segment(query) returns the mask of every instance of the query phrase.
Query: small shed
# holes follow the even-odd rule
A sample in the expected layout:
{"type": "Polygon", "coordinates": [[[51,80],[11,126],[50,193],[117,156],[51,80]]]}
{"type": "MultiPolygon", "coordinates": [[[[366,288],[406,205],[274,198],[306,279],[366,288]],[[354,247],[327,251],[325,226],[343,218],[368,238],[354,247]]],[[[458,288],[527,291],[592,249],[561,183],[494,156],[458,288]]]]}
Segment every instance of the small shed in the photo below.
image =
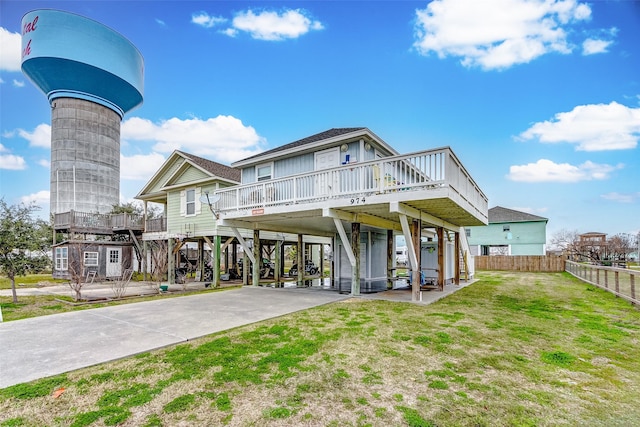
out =
{"type": "Polygon", "coordinates": [[[85,278],[91,272],[95,272],[96,279],[101,280],[121,277],[124,270],[132,268],[133,262],[133,242],[109,241],[68,240],[53,246],[53,277],[57,279],[65,279],[72,280],[74,276],[85,278]]]}

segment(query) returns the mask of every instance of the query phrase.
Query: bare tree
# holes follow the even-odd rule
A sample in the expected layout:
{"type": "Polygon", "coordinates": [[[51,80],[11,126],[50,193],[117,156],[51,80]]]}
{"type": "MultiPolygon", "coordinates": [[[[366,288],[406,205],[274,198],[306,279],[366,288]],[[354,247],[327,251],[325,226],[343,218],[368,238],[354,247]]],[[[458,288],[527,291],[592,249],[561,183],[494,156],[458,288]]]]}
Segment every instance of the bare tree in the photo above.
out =
{"type": "Polygon", "coordinates": [[[163,281],[167,274],[168,270],[168,246],[167,241],[163,240],[148,241],[150,251],[151,261],[151,270],[150,274],[154,289],[159,291],[161,282],[163,281]]]}
{"type": "Polygon", "coordinates": [[[568,255],[572,255],[575,249],[576,244],[579,240],[579,234],[577,230],[571,230],[563,229],[553,234],[550,240],[550,244],[553,249],[561,251],[568,255]]]}
{"type": "Polygon", "coordinates": [[[95,269],[86,268],[84,261],[84,252],[92,248],[93,243],[84,241],[74,241],[68,245],[68,270],[70,277],[69,285],[72,291],[74,291],[74,300],[77,301],[81,300],[81,290],[88,284],[93,283],[96,273],[95,269]]]}
{"type": "Polygon", "coordinates": [[[114,294],[114,297],[118,299],[123,297],[125,294],[132,277],[133,271],[132,269],[126,269],[119,278],[111,282],[111,288],[114,294]]]}
{"type": "Polygon", "coordinates": [[[630,253],[634,252],[637,246],[634,236],[624,233],[620,233],[607,240],[607,258],[614,261],[626,261],[627,257],[630,253]]]}

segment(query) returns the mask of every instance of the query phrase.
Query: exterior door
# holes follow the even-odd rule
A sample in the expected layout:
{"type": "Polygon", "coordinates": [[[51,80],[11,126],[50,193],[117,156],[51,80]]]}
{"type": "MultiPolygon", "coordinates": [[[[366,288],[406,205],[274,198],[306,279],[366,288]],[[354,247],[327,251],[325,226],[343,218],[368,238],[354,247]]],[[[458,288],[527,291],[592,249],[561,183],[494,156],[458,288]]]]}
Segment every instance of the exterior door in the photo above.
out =
{"type": "MultiPolygon", "coordinates": [[[[315,171],[319,171],[340,166],[340,152],[338,147],[315,153],[315,171]]],[[[315,191],[316,195],[321,196],[329,195],[332,193],[332,189],[338,190],[335,186],[336,183],[334,178],[329,174],[319,174],[316,180],[316,186],[315,191]]]]}
{"type": "Polygon", "coordinates": [[[121,276],[122,272],[122,248],[108,248],[107,253],[106,276],[109,277],[117,277],[121,276]]]}

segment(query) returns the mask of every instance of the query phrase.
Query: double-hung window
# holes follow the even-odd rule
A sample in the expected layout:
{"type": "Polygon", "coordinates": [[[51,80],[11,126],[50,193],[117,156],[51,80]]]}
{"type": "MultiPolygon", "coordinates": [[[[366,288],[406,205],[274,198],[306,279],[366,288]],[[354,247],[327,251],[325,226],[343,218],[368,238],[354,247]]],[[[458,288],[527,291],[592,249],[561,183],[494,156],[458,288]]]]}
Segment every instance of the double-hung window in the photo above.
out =
{"type": "Polygon", "coordinates": [[[64,271],[68,270],[68,248],[64,247],[55,248],[55,266],[56,270],[60,271],[64,271]]]}
{"type": "Polygon", "coordinates": [[[186,190],[186,214],[187,216],[196,214],[196,208],[195,189],[188,189],[190,190],[186,190]]]}

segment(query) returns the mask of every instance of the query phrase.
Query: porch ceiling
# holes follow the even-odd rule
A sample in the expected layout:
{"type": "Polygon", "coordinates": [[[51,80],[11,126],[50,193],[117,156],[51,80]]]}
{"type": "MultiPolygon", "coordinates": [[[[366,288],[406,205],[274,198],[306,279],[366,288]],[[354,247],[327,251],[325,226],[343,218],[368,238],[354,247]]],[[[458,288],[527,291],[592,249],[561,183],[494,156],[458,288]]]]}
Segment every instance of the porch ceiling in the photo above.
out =
{"type": "Polygon", "coordinates": [[[364,200],[356,198],[351,199],[345,198],[325,200],[321,202],[271,206],[251,210],[231,211],[221,212],[219,225],[231,226],[241,228],[265,230],[315,235],[332,236],[337,232],[333,218],[337,217],[345,222],[360,222],[365,230],[369,227],[384,229],[391,229],[401,233],[400,212],[404,212],[411,217],[421,216],[424,227],[433,226],[443,226],[456,229],[462,226],[486,225],[486,220],[480,213],[476,213],[464,202],[457,203],[451,189],[445,187],[436,191],[432,190],[403,192],[366,196],[364,200]]]}

